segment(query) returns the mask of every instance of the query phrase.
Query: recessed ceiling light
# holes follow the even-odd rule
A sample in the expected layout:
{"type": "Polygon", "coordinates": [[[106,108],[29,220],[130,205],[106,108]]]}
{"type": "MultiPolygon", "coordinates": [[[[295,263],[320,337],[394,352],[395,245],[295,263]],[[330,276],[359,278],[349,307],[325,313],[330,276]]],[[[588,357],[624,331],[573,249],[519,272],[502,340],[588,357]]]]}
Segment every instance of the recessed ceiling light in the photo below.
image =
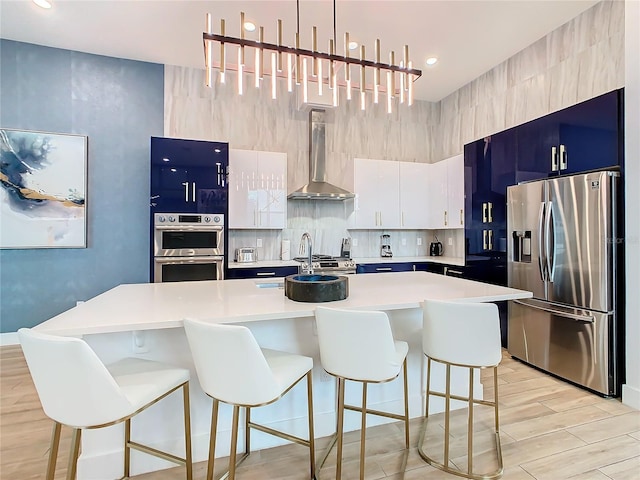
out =
{"type": "Polygon", "coordinates": [[[354,50],[358,48],[358,43],[354,41],[350,41],[349,44],[349,50],[354,50]]]}
{"type": "Polygon", "coordinates": [[[438,58],[436,57],[430,57],[426,59],[426,64],[430,66],[435,64],[438,62],[438,58]]]}
{"type": "Polygon", "coordinates": [[[244,29],[247,31],[252,32],[256,30],[256,26],[253,22],[247,21],[245,21],[244,25],[244,29]]]}
{"type": "Polygon", "coordinates": [[[48,0],[33,0],[33,4],[34,3],[38,6],[45,9],[49,9],[53,6],[52,5],[48,0]]]}

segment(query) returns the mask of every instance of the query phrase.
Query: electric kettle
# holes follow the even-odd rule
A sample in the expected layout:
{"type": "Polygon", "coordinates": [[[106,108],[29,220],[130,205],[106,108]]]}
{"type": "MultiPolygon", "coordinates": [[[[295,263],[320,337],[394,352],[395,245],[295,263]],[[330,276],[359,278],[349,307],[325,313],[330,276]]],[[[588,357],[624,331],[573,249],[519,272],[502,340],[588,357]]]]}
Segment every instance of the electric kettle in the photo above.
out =
{"type": "Polygon", "coordinates": [[[430,256],[441,256],[443,253],[443,246],[441,242],[437,241],[435,242],[430,243],[430,256]]]}

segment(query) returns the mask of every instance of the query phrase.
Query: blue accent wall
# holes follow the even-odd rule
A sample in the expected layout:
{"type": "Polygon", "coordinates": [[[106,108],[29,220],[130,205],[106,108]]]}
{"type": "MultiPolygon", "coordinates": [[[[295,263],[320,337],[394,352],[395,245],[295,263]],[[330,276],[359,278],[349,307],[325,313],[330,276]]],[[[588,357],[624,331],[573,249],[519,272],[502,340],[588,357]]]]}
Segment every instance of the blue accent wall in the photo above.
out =
{"type": "Polygon", "coordinates": [[[106,57],[0,39],[0,127],[88,135],[87,249],[40,249],[0,250],[0,332],[11,332],[40,323],[74,306],[77,301],[91,298],[119,284],[146,282],[149,277],[149,210],[150,136],[163,136],[164,65],[106,57]]]}

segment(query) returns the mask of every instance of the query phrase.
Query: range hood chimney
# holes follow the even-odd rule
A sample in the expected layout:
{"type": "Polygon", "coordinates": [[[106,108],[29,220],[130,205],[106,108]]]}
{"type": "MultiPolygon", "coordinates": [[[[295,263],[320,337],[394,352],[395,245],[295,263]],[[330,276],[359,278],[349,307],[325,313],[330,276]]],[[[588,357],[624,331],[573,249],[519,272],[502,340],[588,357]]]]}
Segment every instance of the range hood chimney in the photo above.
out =
{"type": "Polygon", "coordinates": [[[344,200],[354,198],[354,194],[336,186],[326,181],[326,159],[324,110],[315,109],[311,109],[309,113],[309,175],[310,179],[309,183],[288,195],[287,199],[298,200],[344,200]]]}

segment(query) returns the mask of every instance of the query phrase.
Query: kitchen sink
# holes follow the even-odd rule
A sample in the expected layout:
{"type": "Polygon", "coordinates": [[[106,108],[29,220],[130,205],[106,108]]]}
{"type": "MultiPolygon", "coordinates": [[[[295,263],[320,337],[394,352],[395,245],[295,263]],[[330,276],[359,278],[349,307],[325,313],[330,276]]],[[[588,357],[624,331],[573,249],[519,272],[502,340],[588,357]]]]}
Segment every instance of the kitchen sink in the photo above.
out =
{"type": "Polygon", "coordinates": [[[296,274],[285,277],[284,284],[285,295],[290,299],[295,301],[317,303],[343,300],[348,297],[348,277],[344,276],[313,274],[296,274]]]}

